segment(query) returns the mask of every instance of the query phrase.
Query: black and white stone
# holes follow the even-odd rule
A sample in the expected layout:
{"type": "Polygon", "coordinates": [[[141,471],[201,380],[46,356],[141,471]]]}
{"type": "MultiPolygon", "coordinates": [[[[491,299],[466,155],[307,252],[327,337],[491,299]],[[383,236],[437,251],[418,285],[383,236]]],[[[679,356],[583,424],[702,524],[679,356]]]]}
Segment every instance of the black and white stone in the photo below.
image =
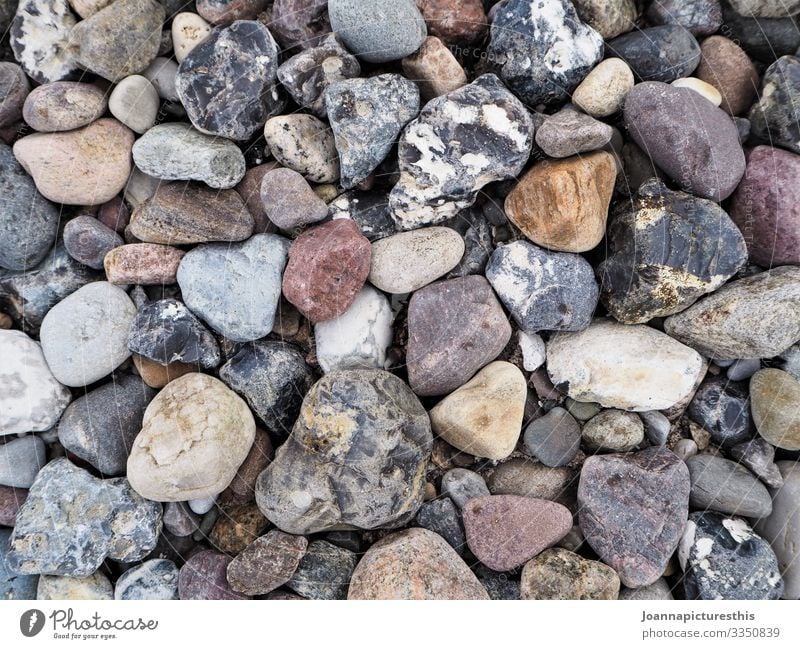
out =
{"type": "Polygon", "coordinates": [[[800,102],[800,59],[796,56],[783,56],[769,66],[763,76],[759,102],[754,105],[749,114],[751,133],[760,139],[771,144],[785,148],[796,153],[800,153],[800,122],[798,118],[798,102],[800,102]]]}
{"type": "Polygon", "coordinates": [[[28,75],[41,84],[73,78],[78,72],[79,68],[72,49],[69,44],[70,33],[77,21],[67,0],[22,0],[17,7],[16,14],[10,27],[10,43],[16,59],[28,75]]]}
{"type": "Polygon", "coordinates": [[[173,561],[166,559],[151,559],[131,568],[121,575],[115,584],[114,599],[119,600],[171,600],[178,599],[178,578],[179,570],[173,561]]]}
{"type": "Polygon", "coordinates": [[[346,599],[350,579],[358,561],[358,556],[355,552],[338,546],[324,540],[317,540],[309,543],[305,554],[300,560],[299,565],[286,586],[305,598],[313,600],[341,600],[346,599]]]}
{"type": "Polygon", "coordinates": [[[332,219],[348,218],[354,221],[359,227],[363,235],[372,242],[397,233],[397,226],[392,217],[386,192],[378,190],[352,190],[339,196],[328,204],[328,212],[332,219]]]}
{"type": "Polygon", "coordinates": [[[472,274],[483,274],[487,263],[494,249],[492,227],[482,208],[474,205],[442,224],[451,228],[463,236],[465,251],[457,266],[450,271],[444,278],[448,279],[466,276],[472,274]]]}
{"type": "Polygon", "coordinates": [[[753,432],[753,427],[747,388],[744,384],[730,381],[720,376],[710,376],[697,390],[687,409],[689,417],[710,434],[713,443],[720,446],[730,447],[749,439],[753,432]]]}

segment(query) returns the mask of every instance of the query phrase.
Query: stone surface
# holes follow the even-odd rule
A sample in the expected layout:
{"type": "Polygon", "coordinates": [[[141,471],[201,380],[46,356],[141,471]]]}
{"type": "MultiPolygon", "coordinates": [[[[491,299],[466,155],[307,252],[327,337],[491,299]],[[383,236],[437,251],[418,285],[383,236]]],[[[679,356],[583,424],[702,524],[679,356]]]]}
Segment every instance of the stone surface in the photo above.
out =
{"type": "Polygon", "coordinates": [[[543,365],[546,359],[546,348],[545,343],[541,336],[537,334],[530,334],[520,331],[519,334],[519,345],[523,358],[523,367],[526,371],[533,372],[543,365]]]}
{"type": "Polygon", "coordinates": [[[130,75],[121,80],[114,88],[108,100],[109,111],[122,123],[135,132],[141,134],[145,132],[154,125],[158,115],[160,102],[157,90],[148,79],[140,75],[130,75]]]}
{"type": "Polygon", "coordinates": [[[583,153],[600,149],[610,142],[613,132],[612,127],[587,115],[568,107],[552,115],[546,117],[543,122],[536,131],[535,139],[536,143],[546,155],[555,158],[565,158],[583,153]]]}
{"type": "Polygon", "coordinates": [[[93,84],[65,81],[44,84],[36,88],[27,96],[23,109],[23,118],[30,127],[41,132],[66,131],[84,127],[102,116],[107,106],[107,100],[102,90],[93,84]]]}
{"type": "MultiPolygon", "coordinates": [[[[25,501],[28,491],[25,489],[21,489],[10,487],[0,486],[0,526],[13,527],[15,523],[17,513],[25,501]]],[[[0,553],[5,551],[1,548],[0,553]]]]}
{"type": "Polygon", "coordinates": [[[753,63],[737,43],[721,35],[713,35],[701,42],[701,59],[695,75],[718,90],[722,99],[720,107],[730,115],[740,115],[750,108],[754,101],[759,87],[759,75],[753,63]]]}
{"type": "Polygon", "coordinates": [[[750,381],[750,395],[753,420],[760,435],[769,443],[779,448],[794,451],[800,450],[800,381],[789,373],[775,368],[768,368],[756,372],[750,381]]]}
{"type": "Polygon", "coordinates": [[[340,173],[339,161],[333,134],[327,124],[312,115],[296,113],[269,118],[264,127],[265,139],[273,156],[282,165],[299,173],[312,183],[326,183],[338,181],[340,173]]]}
{"type": "Polygon", "coordinates": [[[166,285],[175,283],[179,265],[186,252],[170,246],[148,243],[134,243],[117,247],[107,253],[104,259],[103,264],[108,281],[114,284],[166,285]]]}
{"type": "Polygon", "coordinates": [[[307,599],[318,600],[342,600],[346,599],[351,576],[358,561],[356,553],[323,540],[317,540],[308,544],[305,555],[301,558],[296,570],[287,584],[289,588],[307,599]]]}
{"type": "Polygon", "coordinates": [[[450,498],[444,497],[428,501],[422,504],[416,515],[416,525],[440,535],[460,556],[464,552],[466,541],[459,511],[450,498]]]}
{"type": "Polygon", "coordinates": [[[235,477],[222,497],[229,495],[239,502],[252,502],[255,498],[255,486],[258,477],[263,470],[274,459],[274,450],[268,434],[264,430],[257,428],[254,442],[246,458],[239,468],[235,477]]]}
{"type": "Polygon", "coordinates": [[[580,18],[598,32],[607,40],[633,29],[635,22],[638,17],[638,11],[635,0],[572,0],[580,18]]]}
{"type": "Polygon", "coordinates": [[[568,550],[561,548],[551,548],[524,565],[521,576],[521,598],[536,600],[612,600],[617,599],[620,587],[620,578],[613,569],[601,562],[588,560],[568,550]]]}
{"type": "Polygon", "coordinates": [[[281,229],[288,230],[320,221],[326,218],[328,214],[327,204],[318,197],[305,179],[297,172],[287,168],[277,168],[266,173],[263,177],[260,189],[260,196],[264,212],[271,222],[281,229]]]}
{"type": "Polygon", "coordinates": [[[254,234],[274,232],[275,226],[265,214],[260,191],[264,176],[274,169],[279,168],[279,164],[274,159],[247,170],[241,181],[236,185],[235,190],[239,193],[254,221],[254,234]]]}
{"type": "Polygon", "coordinates": [[[644,426],[640,418],[636,414],[614,409],[609,409],[601,412],[584,424],[582,431],[582,440],[586,448],[591,451],[624,452],[633,450],[644,441],[644,426]]]}
{"type": "Polygon", "coordinates": [[[526,452],[535,457],[543,464],[549,467],[564,466],[572,461],[579,449],[581,438],[581,428],[573,416],[561,407],[554,407],[544,415],[532,421],[526,428],[524,434],[524,447],[526,452]]]}
{"type": "Polygon", "coordinates": [[[647,601],[645,600],[674,600],[670,586],[664,578],[661,578],[650,585],[632,589],[622,588],[619,595],[619,600],[647,601]]]}
{"type": "Polygon", "coordinates": [[[777,466],[774,462],[775,454],[775,448],[763,439],[757,438],[734,446],[729,450],[729,454],[732,459],[739,462],[751,471],[766,485],[770,488],[777,489],[783,485],[783,479],[777,466]]]}
{"type": "Polygon", "coordinates": [[[703,453],[689,458],[685,461],[691,476],[691,490],[690,503],[693,509],[710,509],[722,513],[755,518],[768,517],[772,510],[772,503],[767,489],[753,474],[739,464],[711,454],[703,453]]]}
{"type": "Polygon", "coordinates": [[[257,595],[269,593],[287,582],[295,572],[307,548],[307,540],[301,536],[294,536],[274,529],[254,541],[230,563],[227,570],[228,580],[234,590],[249,595],[257,595]]]}
{"type": "Polygon", "coordinates": [[[186,537],[192,535],[199,527],[200,521],[197,515],[193,513],[186,503],[178,502],[169,502],[164,504],[163,519],[164,529],[175,536],[180,537],[186,537]]]}
{"type": "Polygon", "coordinates": [[[401,63],[403,71],[406,77],[418,85],[422,99],[426,101],[455,90],[467,84],[468,80],[465,72],[460,63],[440,39],[435,36],[428,36],[417,52],[402,59],[401,63]]]}
{"type": "Polygon", "coordinates": [[[174,60],[159,56],[140,74],[150,82],[157,92],[159,97],[170,102],[176,102],[180,101],[176,91],[175,82],[178,68],[178,64],[174,60]]]}
{"type": "Polygon", "coordinates": [[[16,6],[16,13],[10,27],[10,44],[15,57],[27,74],[39,83],[48,83],[70,78],[77,74],[79,68],[70,44],[70,32],[77,22],[66,0],[24,0],[16,6]]]}
{"type": "Polygon", "coordinates": [[[171,39],[175,57],[179,64],[190,54],[192,50],[209,38],[212,28],[201,16],[192,12],[181,12],[174,16],[171,27],[171,39]]]}
{"type": "Polygon", "coordinates": [[[178,592],[180,600],[234,600],[247,599],[247,597],[233,590],[227,579],[227,568],[232,561],[231,557],[215,551],[204,549],[191,556],[180,569],[178,580],[178,592]]]}
{"type": "Polygon", "coordinates": [[[232,556],[236,556],[257,539],[269,527],[269,523],[260,511],[255,503],[246,503],[225,507],[221,512],[208,536],[210,542],[215,548],[224,553],[232,556]]]}
{"type": "Polygon", "coordinates": [[[714,444],[727,447],[740,443],[752,436],[752,424],[747,390],[744,384],[729,381],[721,377],[710,377],[700,385],[686,411],[690,418],[708,432],[714,444]]]}
{"type": "Polygon", "coordinates": [[[176,565],[172,561],[164,559],[151,559],[129,569],[118,578],[114,590],[114,600],[173,600],[178,598],[178,585],[179,571],[176,565]]]}
{"type": "Polygon", "coordinates": [[[417,4],[428,27],[428,32],[448,44],[465,43],[471,43],[481,38],[487,29],[489,23],[481,0],[418,0],[417,4]]]}
{"type": "Polygon", "coordinates": [[[0,447],[0,485],[18,488],[28,488],[33,484],[38,472],[46,463],[46,446],[40,437],[33,435],[27,435],[16,439],[12,438],[0,447]]]}
{"type": "Polygon", "coordinates": [[[479,474],[467,469],[459,468],[449,469],[442,477],[441,484],[441,492],[442,496],[447,496],[460,510],[473,498],[490,495],[485,482],[479,474]]]}
{"type": "Polygon", "coordinates": [[[795,17],[773,18],[764,18],[742,15],[736,12],[728,0],[719,0],[723,11],[724,28],[732,40],[736,40],[743,49],[751,56],[767,65],[775,61],[776,57],[795,53],[800,45],[800,38],[795,17]]]}
{"type": "MultiPolygon", "coordinates": [[[[695,92],[716,106],[720,106],[722,99],[721,95],[717,89],[710,84],[695,77],[682,77],[670,83],[674,87],[687,88],[695,92]]],[[[739,133],[741,143],[748,138],[741,135],[742,131],[742,122],[733,119],[739,133]]]]}
{"type": "Polygon", "coordinates": [[[327,6],[327,0],[275,0],[272,9],[272,20],[270,28],[278,41],[284,48],[289,49],[297,47],[304,49],[316,46],[326,35],[332,31],[326,10],[327,6]]]}
{"type": "Polygon", "coordinates": [[[800,60],[795,56],[783,56],[769,66],[763,75],[760,99],[753,107],[749,114],[752,134],[762,140],[790,150],[795,153],[800,153],[800,125],[798,125],[795,105],[800,94],[800,60]]]}
{"type": "Polygon", "coordinates": [[[45,575],[39,577],[36,600],[113,600],[114,589],[108,578],[103,573],[98,571],[86,577],[57,576],[45,575]]]}
{"type": "Polygon", "coordinates": [[[637,29],[614,39],[607,44],[608,51],[628,63],[637,79],[642,81],[669,82],[681,77],[688,77],[699,64],[701,53],[699,44],[689,31],[679,25],[670,24],[642,29],[637,29]]]}
{"type": "Polygon", "coordinates": [[[12,531],[0,528],[0,596],[4,600],[32,600],[36,599],[39,575],[20,575],[10,571],[6,565],[5,559],[9,549],[9,541],[12,531]]]}
{"type": "Polygon", "coordinates": [[[124,243],[122,237],[92,216],[86,215],[81,215],[67,222],[63,230],[64,244],[68,253],[77,261],[94,269],[103,269],[104,259],[108,252],[124,243]]]}
{"type": "Polygon", "coordinates": [[[550,468],[542,464],[533,462],[525,458],[513,458],[499,465],[488,478],[487,483],[490,492],[495,495],[509,494],[556,501],[574,508],[575,502],[575,490],[577,486],[576,476],[572,470],[564,467],[550,468]]]}
{"type": "Polygon", "coordinates": [[[621,58],[609,58],[596,65],[574,91],[572,97],[573,103],[590,116],[598,118],[609,116],[622,109],[626,96],[634,86],[634,76],[629,66],[621,58]]]}
{"type": "Polygon", "coordinates": [[[659,2],[651,4],[647,13],[648,18],[656,25],[678,25],[685,28],[695,36],[701,36],[716,33],[722,23],[722,11],[718,0],[659,0],[659,2]]]}

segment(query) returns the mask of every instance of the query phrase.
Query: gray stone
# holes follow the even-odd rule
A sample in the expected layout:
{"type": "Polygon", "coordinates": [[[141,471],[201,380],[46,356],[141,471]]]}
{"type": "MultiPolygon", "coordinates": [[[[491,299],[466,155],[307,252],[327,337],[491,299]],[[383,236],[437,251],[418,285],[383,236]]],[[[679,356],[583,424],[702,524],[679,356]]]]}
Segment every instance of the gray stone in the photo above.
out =
{"type": "Polygon", "coordinates": [[[619,600],[647,601],[648,600],[675,600],[671,588],[665,579],[661,578],[649,585],[636,588],[624,588],[620,590],[619,600]]]}
{"type": "Polygon", "coordinates": [[[30,84],[24,71],[19,65],[4,60],[0,65],[0,97],[4,98],[0,106],[0,127],[6,127],[16,125],[22,119],[23,107],[30,92],[30,84]]]}
{"type": "Polygon", "coordinates": [[[497,466],[487,480],[487,484],[492,494],[497,495],[509,494],[559,502],[574,511],[576,507],[577,474],[574,470],[564,467],[551,468],[537,462],[533,462],[526,458],[514,458],[497,466]]]}
{"type": "Polygon", "coordinates": [[[347,595],[350,579],[358,561],[356,553],[323,540],[318,540],[310,543],[296,570],[286,585],[301,596],[313,600],[345,600],[347,595]]]}
{"type": "Polygon", "coordinates": [[[525,451],[536,458],[546,466],[551,467],[565,466],[572,461],[579,449],[581,438],[581,428],[573,417],[563,408],[555,407],[546,414],[530,423],[525,430],[523,438],[525,451]]]}
{"type": "Polygon", "coordinates": [[[644,424],[637,414],[614,409],[603,410],[603,411],[584,424],[582,431],[582,440],[586,448],[591,451],[622,452],[630,451],[642,444],[644,437],[644,424]]]}
{"type": "Polygon", "coordinates": [[[37,474],[46,463],[46,448],[42,439],[34,435],[28,435],[21,438],[10,440],[0,446],[0,485],[18,488],[29,488],[34,482],[37,474]]]}
{"type": "Polygon", "coordinates": [[[299,48],[303,49],[317,45],[324,36],[332,31],[328,18],[327,5],[327,0],[275,0],[272,7],[270,28],[278,41],[285,49],[299,48]]]}
{"type": "Polygon", "coordinates": [[[689,417],[711,435],[711,439],[716,445],[729,447],[749,439],[752,435],[753,427],[747,389],[744,384],[731,382],[722,377],[710,377],[701,384],[692,399],[687,410],[689,417]]]}
{"type": "Polygon", "coordinates": [[[273,117],[268,120],[264,129],[265,139],[271,153],[280,164],[301,174],[311,182],[318,183],[332,183],[339,179],[339,161],[333,134],[326,123],[312,115],[299,113],[273,117]]]}
{"type": "Polygon", "coordinates": [[[39,579],[39,575],[21,575],[14,572],[10,571],[6,564],[6,556],[9,549],[9,541],[13,530],[9,529],[0,528],[0,600],[35,600],[37,595],[37,588],[39,579]]]}
{"type": "Polygon", "coordinates": [[[489,490],[482,476],[470,470],[461,468],[454,468],[446,472],[443,476],[441,482],[441,491],[443,496],[447,496],[459,509],[463,508],[470,499],[490,495],[489,490]]]}
{"type": "Polygon", "coordinates": [[[130,569],[123,573],[116,582],[114,593],[114,600],[173,600],[178,598],[178,579],[179,571],[176,565],[172,561],[164,559],[152,559],[130,569]]]}
{"type": "Polygon", "coordinates": [[[124,244],[123,238],[113,230],[93,216],[87,215],[81,215],[67,222],[63,234],[65,247],[72,258],[79,262],[96,270],[103,270],[105,255],[113,249],[124,244]]]}
{"type": "Polygon", "coordinates": [[[457,231],[464,239],[465,251],[459,263],[446,275],[447,279],[462,277],[473,274],[483,274],[487,263],[494,249],[494,240],[491,223],[480,207],[474,206],[462,211],[450,220],[446,221],[444,225],[457,231]]]}
{"type": "Polygon", "coordinates": [[[730,365],[726,373],[729,380],[734,381],[744,381],[752,377],[755,373],[761,369],[761,363],[759,359],[739,359],[730,365]]]}
{"type": "Polygon", "coordinates": [[[450,498],[444,497],[423,503],[416,515],[416,522],[418,526],[429,530],[441,536],[457,553],[462,554],[466,546],[466,540],[459,511],[450,498]]]}
{"type": "Polygon", "coordinates": [[[638,413],[644,425],[645,433],[649,442],[655,446],[665,446],[671,429],[671,423],[667,417],[662,413],[658,411],[647,411],[638,413]]]}
{"type": "Polygon", "coordinates": [[[17,60],[29,76],[39,83],[47,83],[70,78],[78,73],[78,64],[69,42],[71,29],[76,25],[76,19],[70,10],[67,0],[22,0],[17,7],[16,14],[11,25],[10,36],[11,47],[17,60]]]}
{"type": "Polygon", "coordinates": [[[722,24],[722,11],[718,0],[660,0],[651,4],[646,14],[653,24],[660,25],[674,24],[683,27],[696,36],[715,34],[722,24]]]}
{"type": "Polygon", "coordinates": [[[326,218],[328,214],[328,208],[325,202],[320,199],[302,175],[291,169],[280,167],[269,171],[263,176],[260,188],[260,199],[264,212],[271,222],[283,230],[291,230],[298,227],[318,222],[326,218]]]}
{"type": "Polygon", "coordinates": [[[795,17],[787,16],[780,18],[766,18],[738,14],[728,0],[720,0],[723,13],[723,28],[728,38],[740,45],[750,56],[767,64],[774,62],[776,58],[788,54],[795,54],[800,44],[800,31],[795,17]]]}
{"type": "Polygon", "coordinates": [[[764,439],[757,437],[749,441],[734,446],[729,450],[729,454],[732,459],[738,461],[744,466],[749,469],[763,482],[770,488],[779,489],[783,484],[783,479],[777,465],[774,462],[775,448],[764,439]]]}
{"type": "Polygon", "coordinates": [[[609,125],[577,111],[569,106],[546,118],[541,126],[536,130],[535,139],[536,143],[548,156],[556,158],[563,158],[603,148],[610,142],[614,129],[609,125]]]}
{"type": "Polygon", "coordinates": [[[479,564],[473,569],[480,582],[484,587],[492,600],[520,600],[520,582],[510,578],[509,573],[497,572],[492,570],[481,564],[479,564]]]}
{"type": "Polygon", "coordinates": [[[170,102],[180,102],[176,87],[176,80],[178,69],[178,64],[173,60],[160,56],[155,59],[145,70],[141,72],[141,75],[148,79],[156,90],[160,98],[170,102]]]}
{"type": "Polygon", "coordinates": [[[178,537],[187,537],[193,534],[198,529],[200,521],[198,515],[192,511],[187,503],[181,502],[169,502],[164,505],[163,518],[164,529],[171,534],[178,537]]]}
{"type": "Polygon", "coordinates": [[[697,41],[687,29],[679,25],[671,24],[635,30],[614,39],[607,44],[607,49],[610,54],[620,58],[627,62],[637,79],[643,81],[656,81],[668,83],[676,79],[690,76],[699,64],[701,56],[700,47],[697,41]]]}
{"type": "Polygon", "coordinates": [[[690,457],[686,461],[691,478],[691,488],[690,505],[696,509],[710,509],[726,514],[757,518],[769,516],[772,510],[771,498],[765,486],[749,471],[742,466],[721,457],[704,453],[690,457]]]}
{"type": "Polygon", "coordinates": [[[749,115],[752,134],[768,143],[788,149],[796,153],[800,153],[800,125],[798,119],[797,103],[800,99],[800,60],[795,56],[783,56],[769,66],[763,75],[760,99],[752,108],[749,115]]]}

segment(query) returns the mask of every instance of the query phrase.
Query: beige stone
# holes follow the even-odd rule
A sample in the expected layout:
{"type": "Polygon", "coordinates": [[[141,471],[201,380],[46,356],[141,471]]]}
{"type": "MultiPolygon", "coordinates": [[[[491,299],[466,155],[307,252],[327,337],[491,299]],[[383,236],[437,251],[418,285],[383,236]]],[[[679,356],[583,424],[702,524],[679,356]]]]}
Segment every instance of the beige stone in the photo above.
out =
{"type": "Polygon", "coordinates": [[[406,77],[415,82],[419,87],[422,98],[426,101],[447,93],[467,84],[467,77],[463,68],[449,49],[435,36],[429,36],[423,43],[419,50],[401,61],[402,67],[406,77]]]}
{"type": "Polygon", "coordinates": [[[572,99],[574,104],[590,115],[597,118],[609,116],[622,109],[626,97],[634,85],[634,76],[629,66],[620,58],[610,58],[601,62],[591,71],[574,91],[572,99]]]}
{"type": "Polygon", "coordinates": [[[37,587],[37,600],[113,600],[113,587],[108,578],[102,573],[98,571],[86,577],[78,577],[47,575],[40,575],[37,587]]]}
{"type": "Polygon", "coordinates": [[[632,450],[638,446],[644,439],[644,426],[640,417],[635,414],[610,408],[601,412],[584,424],[582,431],[582,441],[588,450],[599,451],[624,452],[632,450]]]}
{"type": "Polygon", "coordinates": [[[108,106],[111,113],[121,122],[137,133],[142,134],[155,124],[160,104],[160,100],[156,89],[148,79],[140,75],[130,75],[119,82],[111,93],[108,106]]]}
{"type": "Polygon", "coordinates": [[[181,63],[191,51],[195,47],[208,38],[212,31],[210,25],[200,16],[192,12],[181,12],[174,17],[171,29],[174,54],[177,61],[181,63]]]}
{"type": "Polygon", "coordinates": [[[753,375],[750,381],[751,408],[753,420],[760,435],[771,444],[783,449],[793,451],[800,450],[800,381],[790,374],[779,369],[769,368],[760,370],[753,375]]]}
{"type": "Polygon", "coordinates": [[[674,80],[671,85],[678,87],[691,89],[708,100],[716,106],[720,106],[722,99],[720,92],[713,85],[695,77],[687,77],[674,80]]]}
{"type": "Polygon", "coordinates": [[[69,0],[69,3],[78,15],[82,18],[87,18],[109,5],[114,0],[69,0]]]}
{"type": "Polygon", "coordinates": [[[587,560],[572,552],[561,548],[551,548],[525,564],[521,576],[521,599],[556,600],[617,600],[621,583],[614,569],[599,561],[587,560]]]}

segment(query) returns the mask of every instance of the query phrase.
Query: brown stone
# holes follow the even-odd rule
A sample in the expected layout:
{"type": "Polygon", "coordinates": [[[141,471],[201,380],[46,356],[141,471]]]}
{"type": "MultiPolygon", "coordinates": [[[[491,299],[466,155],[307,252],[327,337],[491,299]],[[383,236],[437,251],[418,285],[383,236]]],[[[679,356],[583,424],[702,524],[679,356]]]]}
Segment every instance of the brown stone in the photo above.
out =
{"type": "Polygon", "coordinates": [[[100,206],[97,215],[97,219],[105,225],[120,234],[124,232],[130,221],[130,212],[124,201],[118,195],[109,201],[100,206]]]}
{"type": "Polygon", "coordinates": [[[24,489],[0,485],[0,526],[14,527],[17,513],[27,498],[28,490],[24,489]]]}
{"type": "Polygon", "coordinates": [[[228,582],[226,572],[231,561],[230,557],[212,550],[201,550],[190,557],[180,570],[178,581],[179,600],[234,600],[247,599],[247,597],[233,590],[228,582]]]}
{"type": "Polygon", "coordinates": [[[406,77],[416,83],[419,87],[422,98],[426,101],[452,91],[467,84],[467,78],[464,70],[450,50],[435,36],[428,36],[419,50],[401,61],[402,67],[406,77]]]}
{"type": "Polygon", "coordinates": [[[613,191],[616,175],[616,168],[613,156],[606,151],[597,151],[589,154],[539,163],[526,173],[505,200],[505,211],[514,224],[534,243],[555,250],[569,252],[585,252],[597,246],[604,236],[610,201],[613,191]]]}
{"type": "Polygon", "coordinates": [[[108,281],[115,284],[128,284],[151,285],[175,284],[178,266],[186,252],[171,246],[149,243],[136,243],[123,245],[113,249],[106,254],[104,261],[104,267],[108,281]]]}
{"type": "Polygon", "coordinates": [[[560,548],[553,548],[546,551],[525,565],[521,577],[521,599],[556,600],[617,600],[621,583],[614,569],[598,561],[587,560],[568,550],[560,548]]]}
{"type": "Polygon", "coordinates": [[[755,373],[750,381],[750,395],[753,420],[760,435],[769,443],[779,448],[791,451],[800,450],[800,381],[789,373],[775,368],[766,368],[755,373]]]}
{"type": "Polygon", "coordinates": [[[214,546],[222,552],[231,555],[237,555],[258,538],[267,528],[269,523],[255,504],[242,504],[233,506],[221,512],[221,513],[210,533],[209,539],[214,546]]]}
{"type": "Polygon", "coordinates": [[[701,45],[701,61],[694,75],[718,90],[722,98],[720,108],[732,115],[738,115],[750,108],[756,98],[759,85],[759,75],[748,55],[734,42],[720,35],[714,35],[704,40],[701,45]]]}
{"type": "Polygon", "coordinates": [[[245,460],[239,468],[236,475],[226,491],[234,498],[242,502],[253,502],[255,498],[255,487],[256,481],[261,472],[265,469],[274,457],[274,449],[267,433],[257,428],[254,442],[245,460]]]}
{"type": "Polygon", "coordinates": [[[189,373],[199,371],[196,366],[178,362],[174,362],[165,366],[143,357],[137,354],[132,354],[133,363],[144,383],[153,388],[161,388],[167,385],[169,382],[189,373]]]}
{"type": "Polygon", "coordinates": [[[305,537],[287,534],[279,530],[273,530],[251,542],[230,564],[227,573],[229,582],[236,591],[250,595],[260,595],[268,593],[283,585],[292,577],[305,553],[308,544],[305,537]]]}
{"type": "Polygon", "coordinates": [[[469,43],[478,40],[487,29],[489,22],[483,8],[483,0],[417,0],[417,4],[427,25],[429,33],[440,38],[444,42],[448,44],[463,42],[469,43]]]}
{"type": "Polygon", "coordinates": [[[540,463],[523,458],[513,458],[497,466],[487,480],[487,485],[491,493],[497,495],[506,494],[536,498],[558,502],[570,508],[574,508],[577,495],[577,475],[575,471],[566,467],[548,467],[540,463]]]}
{"type": "Polygon", "coordinates": [[[253,234],[276,232],[276,228],[266,215],[261,198],[260,191],[263,178],[267,172],[280,167],[279,163],[273,160],[247,170],[244,177],[234,189],[240,195],[253,219],[254,225],[253,234]]]}

